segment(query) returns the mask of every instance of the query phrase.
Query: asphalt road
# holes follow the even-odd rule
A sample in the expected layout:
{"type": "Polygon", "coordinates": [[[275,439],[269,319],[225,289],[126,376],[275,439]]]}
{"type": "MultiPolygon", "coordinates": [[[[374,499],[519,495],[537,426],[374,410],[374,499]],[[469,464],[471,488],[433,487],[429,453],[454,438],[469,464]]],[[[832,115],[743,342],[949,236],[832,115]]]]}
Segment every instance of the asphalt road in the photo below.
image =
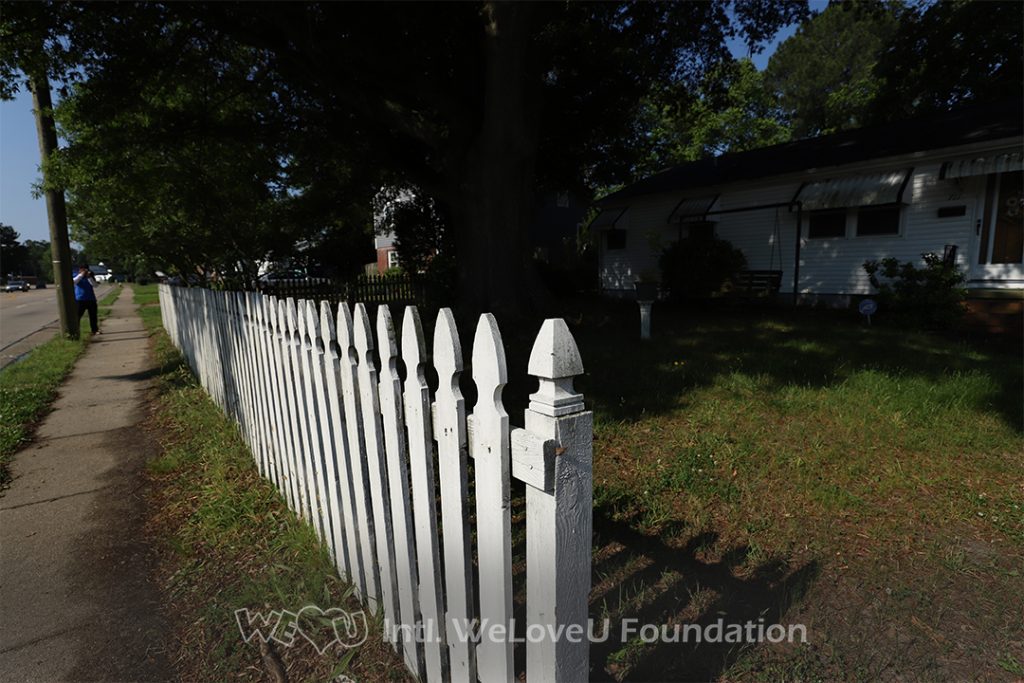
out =
{"type": "MultiPolygon", "coordinates": [[[[0,292],[0,368],[9,364],[36,346],[52,338],[59,329],[59,321],[55,288],[51,286],[46,289],[12,293],[0,292]]],[[[112,285],[100,284],[96,290],[97,299],[102,298],[112,285]]]]}

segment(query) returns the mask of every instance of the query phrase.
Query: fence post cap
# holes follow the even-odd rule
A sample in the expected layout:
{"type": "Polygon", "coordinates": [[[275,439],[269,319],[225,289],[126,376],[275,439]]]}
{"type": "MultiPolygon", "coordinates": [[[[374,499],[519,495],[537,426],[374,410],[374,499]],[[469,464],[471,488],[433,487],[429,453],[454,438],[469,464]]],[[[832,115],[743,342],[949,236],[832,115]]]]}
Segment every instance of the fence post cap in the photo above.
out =
{"type": "Polygon", "coordinates": [[[581,358],[574,338],[562,318],[545,320],[538,334],[531,352],[528,365],[528,372],[535,377],[549,379],[557,379],[576,376],[582,374],[584,370],[581,358]]]}
{"type": "Polygon", "coordinates": [[[546,319],[543,324],[534,344],[528,364],[528,372],[539,379],[538,391],[530,395],[530,411],[554,418],[584,411],[583,395],[574,392],[573,377],[583,373],[583,366],[576,343],[563,319],[546,319]]]}

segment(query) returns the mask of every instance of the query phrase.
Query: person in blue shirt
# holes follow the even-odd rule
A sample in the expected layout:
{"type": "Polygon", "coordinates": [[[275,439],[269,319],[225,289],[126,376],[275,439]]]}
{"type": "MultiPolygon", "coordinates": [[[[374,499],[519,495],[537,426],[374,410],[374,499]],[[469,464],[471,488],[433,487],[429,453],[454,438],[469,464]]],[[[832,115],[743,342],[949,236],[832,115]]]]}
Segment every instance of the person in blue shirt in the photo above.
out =
{"type": "Polygon", "coordinates": [[[74,277],[75,293],[75,298],[77,302],[79,319],[88,310],[91,332],[99,335],[97,302],[94,289],[96,282],[91,272],[87,266],[83,265],[79,269],[78,274],[74,277]]]}

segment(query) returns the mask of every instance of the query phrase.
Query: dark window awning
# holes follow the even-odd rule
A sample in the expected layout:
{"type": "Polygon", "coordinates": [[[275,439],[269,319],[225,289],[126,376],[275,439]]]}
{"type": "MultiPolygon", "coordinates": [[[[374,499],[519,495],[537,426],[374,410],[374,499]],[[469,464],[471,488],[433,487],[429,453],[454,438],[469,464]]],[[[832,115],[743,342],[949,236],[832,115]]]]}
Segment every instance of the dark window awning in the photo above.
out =
{"type": "Polygon", "coordinates": [[[609,229],[614,228],[617,222],[629,207],[616,207],[602,210],[590,223],[589,228],[593,230],[609,229]]]}
{"type": "Polygon", "coordinates": [[[1012,152],[998,153],[955,159],[943,163],[940,172],[940,179],[952,179],[1006,172],[1021,171],[1024,167],[1024,154],[1018,150],[1012,152]]]}
{"type": "Polygon", "coordinates": [[[902,203],[905,189],[913,169],[902,169],[884,173],[843,177],[816,182],[807,183],[800,188],[793,200],[794,203],[800,202],[804,210],[814,210],[902,203]]]}
{"type": "Polygon", "coordinates": [[[669,215],[667,222],[670,224],[693,222],[702,222],[707,220],[707,214],[718,199],[719,195],[714,195],[706,196],[695,198],[685,198],[680,201],[669,215]]]}

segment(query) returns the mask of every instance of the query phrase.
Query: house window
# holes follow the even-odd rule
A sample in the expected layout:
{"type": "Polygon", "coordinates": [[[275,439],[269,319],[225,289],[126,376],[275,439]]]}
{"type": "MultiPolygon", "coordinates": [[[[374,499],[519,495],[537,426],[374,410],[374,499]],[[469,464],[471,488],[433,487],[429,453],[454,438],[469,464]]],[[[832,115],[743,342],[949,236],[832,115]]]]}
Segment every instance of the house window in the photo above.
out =
{"type": "Polygon", "coordinates": [[[808,238],[838,238],[845,237],[846,231],[846,212],[844,208],[835,210],[825,210],[811,211],[809,217],[808,238]]]}
{"type": "Polygon", "coordinates": [[[881,206],[862,207],[858,210],[857,221],[857,236],[874,236],[899,235],[900,205],[885,205],[881,206]]]}
{"type": "Polygon", "coordinates": [[[606,246],[608,250],[621,250],[626,248],[626,231],[619,229],[611,229],[606,231],[606,246]]]}
{"type": "Polygon", "coordinates": [[[392,250],[387,253],[388,267],[390,269],[397,268],[399,265],[399,258],[397,250],[392,250]]]}

